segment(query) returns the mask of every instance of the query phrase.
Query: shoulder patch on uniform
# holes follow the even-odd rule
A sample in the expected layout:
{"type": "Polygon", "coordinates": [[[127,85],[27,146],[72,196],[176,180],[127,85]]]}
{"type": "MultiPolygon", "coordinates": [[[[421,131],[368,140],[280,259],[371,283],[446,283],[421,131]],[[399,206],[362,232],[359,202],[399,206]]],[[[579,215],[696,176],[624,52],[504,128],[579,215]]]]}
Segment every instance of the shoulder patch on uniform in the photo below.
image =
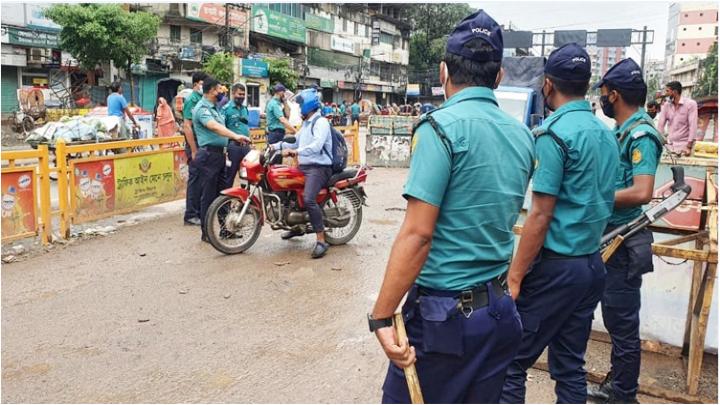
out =
{"type": "Polygon", "coordinates": [[[633,139],[637,139],[641,137],[650,134],[646,131],[637,131],[632,134],[632,137],[633,139]]]}
{"type": "Polygon", "coordinates": [[[412,137],[411,150],[411,154],[415,150],[418,140],[420,134],[419,133],[415,133],[412,137]]]}
{"type": "Polygon", "coordinates": [[[632,162],[633,164],[637,164],[641,162],[642,160],[642,152],[638,149],[634,149],[632,153],[632,162]]]}

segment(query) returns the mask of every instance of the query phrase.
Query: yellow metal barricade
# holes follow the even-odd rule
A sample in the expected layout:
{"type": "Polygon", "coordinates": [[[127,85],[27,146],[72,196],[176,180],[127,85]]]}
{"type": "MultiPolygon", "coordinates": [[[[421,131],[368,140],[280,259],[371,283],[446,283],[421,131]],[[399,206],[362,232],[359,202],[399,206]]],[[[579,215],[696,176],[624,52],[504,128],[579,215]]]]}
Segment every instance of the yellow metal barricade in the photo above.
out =
{"type": "Polygon", "coordinates": [[[39,234],[43,243],[48,244],[51,239],[51,218],[49,152],[47,145],[40,145],[37,150],[7,151],[2,151],[1,156],[3,162],[2,173],[2,243],[39,234]]]}

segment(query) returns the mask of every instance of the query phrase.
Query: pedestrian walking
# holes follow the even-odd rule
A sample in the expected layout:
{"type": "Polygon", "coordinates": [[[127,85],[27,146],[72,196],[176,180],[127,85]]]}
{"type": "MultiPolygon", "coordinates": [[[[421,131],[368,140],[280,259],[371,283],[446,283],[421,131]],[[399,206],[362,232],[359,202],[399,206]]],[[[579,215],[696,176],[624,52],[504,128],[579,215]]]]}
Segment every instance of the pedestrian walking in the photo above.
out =
{"type": "Polygon", "coordinates": [[[646,107],[646,112],[651,119],[655,120],[658,113],[659,107],[659,106],[657,102],[653,100],[647,102],[646,107]]]}
{"type": "Polygon", "coordinates": [[[195,72],[192,76],[192,92],[187,96],[183,102],[183,131],[185,139],[185,150],[188,166],[188,180],[186,190],[186,207],[184,215],[184,221],[185,225],[201,225],[200,212],[201,186],[199,179],[199,173],[197,167],[191,163],[197,154],[198,148],[193,129],[192,115],[194,108],[202,98],[202,92],[204,80],[208,76],[203,72],[195,72]]]}
{"type": "Polygon", "coordinates": [[[286,133],[294,134],[295,130],[289,122],[284,113],[285,95],[286,89],[284,85],[278,82],[273,89],[273,96],[266,106],[266,126],[267,140],[268,144],[273,144],[282,141],[286,133]]]}
{"type": "Polygon", "coordinates": [[[546,61],[543,94],[546,106],[553,112],[535,132],[536,158],[531,209],[524,224],[522,235],[508,274],[508,284],[522,319],[523,337],[517,354],[508,369],[501,399],[502,403],[524,403],[527,371],[548,346],[548,361],[558,403],[585,403],[587,395],[586,373],[584,369],[584,357],[594,311],[602,295],[606,272],[599,251],[601,238],[613,209],[615,184],[619,161],[618,143],[611,131],[592,113],[590,104],[585,98],[591,76],[591,63],[587,53],[579,44],[571,43],[554,50],[546,61]]]}
{"type": "MultiPolygon", "coordinates": [[[[171,137],[176,135],[179,127],[176,121],[171,107],[163,97],[159,97],[155,117],[155,132],[157,137],[171,137]]],[[[170,144],[165,144],[160,147],[165,149],[174,147],[170,144]]]]}
{"type": "MultiPolygon", "coordinates": [[[[236,134],[247,137],[251,136],[248,124],[249,120],[249,112],[246,103],[246,86],[242,83],[237,83],[232,86],[232,101],[229,101],[222,110],[222,114],[225,120],[225,124],[227,128],[236,134]]],[[[230,140],[227,147],[227,153],[230,166],[226,168],[226,182],[224,188],[229,188],[233,186],[242,161],[250,150],[250,145],[246,142],[239,142],[235,140],[230,140]]]]}
{"type": "Polygon", "coordinates": [[[351,125],[353,125],[357,122],[359,122],[359,118],[361,111],[361,109],[357,99],[355,99],[353,103],[350,107],[351,115],[351,125]]]}
{"type": "Polygon", "coordinates": [[[216,106],[218,94],[221,94],[221,84],[213,78],[207,77],[203,84],[203,97],[194,108],[192,117],[193,125],[193,131],[196,136],[198,144],[197,154],[193,162],[198,170],[201,187],[200,214],[203,241],[208,242],[206,217],[207,211],[211,203],[219,194],[226,182],[225,176],[226,160],[226,150],[229,139],[242,143],[249,143],[249,137],[238,135],[225,127],[225,120],[222,114],[218,111],[216,106]]]}
{"type": "MultiPolygon", "coordinates": [[[[642,214],[642,206],[650,202],[653,194],[655,175],[663,149],[660,135],[655,128],[652,119],[642,108],[648,94],[641,69],[632,59],[625,59],[613,66],[594,87],[601,89],[601,105],[605,115],[616,120],[614,131],[620,145],[620,167],[615,182],[615,207],[607,228],[606,233],[631,222],[642,214]]],[[[637,396],[641,356],[641,341],[639,336],[642,275],[653,270],[652,249],[653,236],[651,231],[644,229],[624,240],[606,263],[607,276],[601,303],[603,322],[612,339],[611,369],[599,389],[587,391],[591,395],[611,403],[638,403],[637,396]]]]}
{"type": "MultiPolygon", "coordinates": [[[[313,229],[316,234],[316,243],[311,254],[311,258],[322,258],[327,252],[330,246],[325,240],[324,226],[322,209],[317,202],[317,197],[322,188],[326,187],[332,174],[332,142],[330,122],[321,113],[322,104],[320,100],[320,96],[315,89],[308,89],[301,92],[297,99],[300,105],[303,122],[295,142],[291,143],[281,142],[272,146],[277,150],[282,150],[284,156],[297,156],[300,170],[304,173],[305,181],[303,196],[303,201],[310,218],[313,229]]],[[[299,228],[283,233],[282,239],[286,240],[305,235],[304,231],[299,228]]]]}
{"type": "Polygon", "coordinates": [[[463,19],[449,36],[439,75],[447,100],[442,107],[425,116],[414,131],[410,170],[403,195],[408,200],[405,218],[392,248],[383,283],[369,323],[391,363],[383,386],[383,403],[409,403],[410,398],[402,367],[415,363],[424,399],[429,403],[495,403],[499,400],[506,369],[518,348],[521,336],[519,316],[503,282],[515,243],[512,229],[521,209],[534,162],[533,138],[527,128],[500,109],[493,91],[502,79],[503,40],[501,27],[484,11],[480,10],[463,19]],[[407,291],[407,297],[402,311],[409,341],[398,341],[391,316],[407,291]]]}
{"type": "Polygon", "coordinates": [[[116,81],[111,84],[110,88],[112,93],[106,99],[108,117],[109,116],[119,117],[119,130],[118,132],[121,138],[129,138],[125,119],[128,118],[132,121],[134,129],[140,128],[135,118],[129,108],[127,101],[123,95],[123,91],[121,83],[122,82],[116,81]]]}
{"type": "Polygon", "coordinates": [[[666,135],[667,145],[670,150],[675,153],[681,155],[690,156],[695,140],[702,140],[703,136],[697,134],[698,125],[697,124],[698,120],[697,103],[688,97],[682,95],[682,86],[680,82],[673,81],[666,84],[665,93],[668,99],[662,106],[658,126],[659,131],[666,135]]]}

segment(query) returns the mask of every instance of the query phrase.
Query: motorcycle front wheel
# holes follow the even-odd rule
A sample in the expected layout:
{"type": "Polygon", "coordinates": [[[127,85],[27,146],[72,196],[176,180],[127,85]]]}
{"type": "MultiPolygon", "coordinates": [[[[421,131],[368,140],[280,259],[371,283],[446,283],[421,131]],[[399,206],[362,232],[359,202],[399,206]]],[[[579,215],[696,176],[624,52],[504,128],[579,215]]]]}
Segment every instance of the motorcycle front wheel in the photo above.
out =
{"type": "Polygon", "coordinates": [[[217,250],[228,255],[241,253],[252,247],[259,237],[262,228],[261,215],[258,207],[252,202],[241,219],[240,215],[244,202],[236,198],[222,195],[212,202],[208,210],[206,220],[207,232],[211,245],[217,250]]]}

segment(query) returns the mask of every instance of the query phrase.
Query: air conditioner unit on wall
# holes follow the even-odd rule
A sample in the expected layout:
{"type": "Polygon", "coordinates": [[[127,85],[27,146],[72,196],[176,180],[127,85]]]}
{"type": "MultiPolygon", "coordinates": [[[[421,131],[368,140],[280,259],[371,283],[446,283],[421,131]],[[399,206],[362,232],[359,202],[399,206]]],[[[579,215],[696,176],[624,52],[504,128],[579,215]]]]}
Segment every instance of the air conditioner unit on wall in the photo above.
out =
{"type": "Polygon", "coordinates": [[[30,48],[28,54],[28,63],[34,64],[38,64],[47,63],[48,57],[47,53],[47,49],[39,48],[30,48]]]}

